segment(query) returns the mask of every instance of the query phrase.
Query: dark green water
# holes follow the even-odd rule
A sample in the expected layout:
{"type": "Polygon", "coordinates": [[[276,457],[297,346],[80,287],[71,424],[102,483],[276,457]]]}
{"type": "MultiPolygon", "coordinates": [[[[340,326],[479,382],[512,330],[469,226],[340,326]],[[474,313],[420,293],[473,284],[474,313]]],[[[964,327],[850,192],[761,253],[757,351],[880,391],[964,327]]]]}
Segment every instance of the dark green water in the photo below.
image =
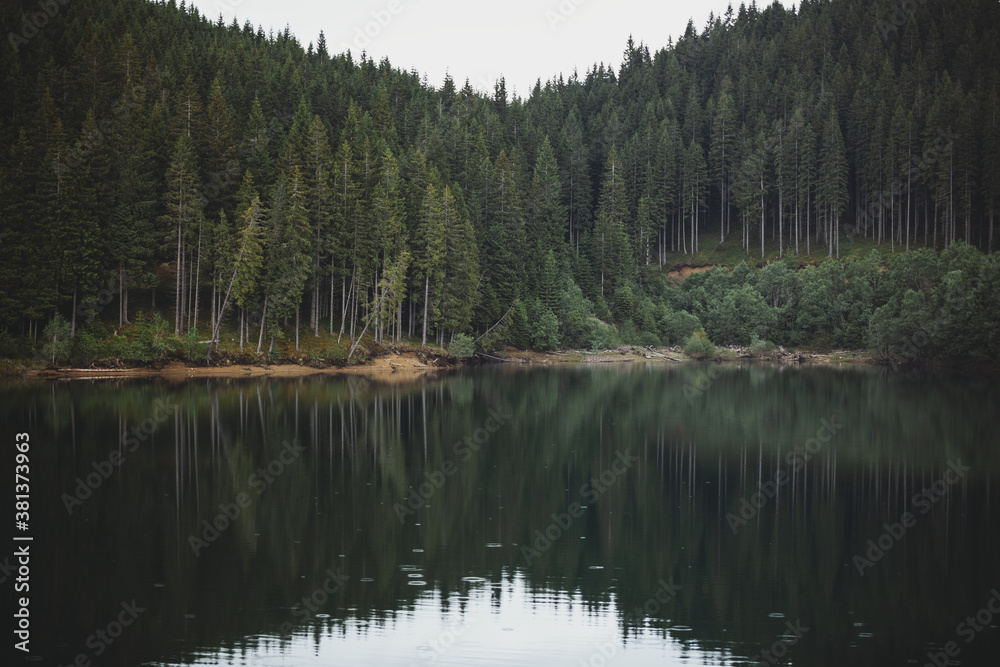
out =
{"type": "MultiPolygon", "coordinates": [[[[636,364],[625,368],[479,369],[397,383],[331,377],[289,380],[93,381],[0,384],[0,421],[7,446],[3,469],[13,471],[15,432],[31,434],[31,654],[47,664],[140,665],[738,665],[755,664],[842,665],[944,664],[946,647],[953,665],[989,665],[1000,652],[1000,617],[987,606],[1000,586],[1000,517],[995,488],[1000,476],[1000,377],[881,370],[636,364]]],[[[4,577],[8,609],[14,608],[13,575],[4,577]]]]}

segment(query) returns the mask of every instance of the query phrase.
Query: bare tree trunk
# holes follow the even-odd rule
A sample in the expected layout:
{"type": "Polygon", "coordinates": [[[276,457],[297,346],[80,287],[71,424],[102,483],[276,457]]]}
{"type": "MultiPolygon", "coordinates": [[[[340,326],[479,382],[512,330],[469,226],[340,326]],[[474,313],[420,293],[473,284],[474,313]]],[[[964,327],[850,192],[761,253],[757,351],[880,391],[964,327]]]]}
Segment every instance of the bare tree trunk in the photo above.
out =
{"type": "Polygon", "coordinates": [[[197,330],[200,298],[199,300],[200,290],[200,265],[201,257],[202,235],[202,225],[199,224],[197,257],[194,286],[194,296],[193,328],[197,330]]]}
{"type": "Polygon", "coordinates": [[[762,175],[760,181],[761,193],[761,258],[763,259],[765,255],[765,218],[764,189],[764,180],[762,175]]]}
{"type": "Polygon", "coordinates": [[[182,300],[183,300],[182,284],[183,265],[182,261],[183,253],[183,241],[181,220],[178,220],[177,231],[176,277],[176,283],[175,287],[176,291],[175,312],[175,335],[179,335],[181,327],[182,300]]]}
{"type": "Polygon", "coordinates": [[[267,300],[265,296],[259,335],[257,349],[256,351],[258,355],[261,354],[263,337],[265,328],[266,318],[267,300]]]}
{"type": "Polygon", "coordinates": [[[424,309],[423,318],[422,347],[426,347],[427,338],[428,318],[429,285],[429,274],[425,278],[425,290],[424,309]]]}
{"type": "Polygon", "coordinates": [[[778,199],[778,229],[779,251],[779,259],[783,258],[783,190],[782,183],[779,182],[778,199]]]}
{"type": "Polygon", "coordinates": [[[334,300],[335,296],[333,271],[331,269],[330,282],[330,291],[329,314],[329,332],[332,337],[334,324],[334,300]]]}

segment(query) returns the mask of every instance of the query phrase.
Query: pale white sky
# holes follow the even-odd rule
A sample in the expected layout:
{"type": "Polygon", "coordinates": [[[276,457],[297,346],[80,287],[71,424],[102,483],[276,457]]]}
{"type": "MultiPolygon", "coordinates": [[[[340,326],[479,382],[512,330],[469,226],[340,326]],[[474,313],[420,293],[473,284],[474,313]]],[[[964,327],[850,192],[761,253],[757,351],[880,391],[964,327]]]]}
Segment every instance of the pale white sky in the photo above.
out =
{"type": "MultiPolygon", "coordinates": [[[[503,74],[509,95],[515,91],[525,98],[538,77],[544,82],[559,72],[569,77],[575,67],[582,78],[589,66],[602,61],[618,70],[628,36],[646,44],[652,53],[666,45],[668,37],[682,35],[689,17],[701,33],[711,12],[723,14],[730,0],[700,0],[692,2],[637,0],[505,0],[501,2],[478,2],[463,0],[187,0],[213,21],[221,12],[228,24],[235,14],[241,25],[246,19],[268,31],[282,32],[286,24],[304,47],[315,42],[322,28],[331,54],[350,48],[356,59],[364,49],[376,62],[386,55],[394,67],[426,74],[431,85],[439,88],[447,70],[460,88],[467,77],[474,88],[492,91],[493,83],[503,74]]],[[[733,1],[734,12],[738,11],[739,1],[733,1]]],[[[758,8],[770,4],[759,0],[758,8]]]]}

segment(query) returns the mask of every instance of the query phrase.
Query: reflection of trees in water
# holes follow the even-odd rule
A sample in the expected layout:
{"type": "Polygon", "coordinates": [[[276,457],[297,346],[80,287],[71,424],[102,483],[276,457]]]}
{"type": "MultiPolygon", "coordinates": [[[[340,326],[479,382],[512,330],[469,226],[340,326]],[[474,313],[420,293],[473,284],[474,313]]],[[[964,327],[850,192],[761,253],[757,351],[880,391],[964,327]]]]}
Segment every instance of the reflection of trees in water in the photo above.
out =
{"type": "MultiPolygon", "coordinates": [[[[412,564],[443,597],[466,590],[465,575],[508,581],[515,571],[534,589],[578,591],[598,610],[614,600],[623,616],[652,597],[662,578],[685,588],[645,624],[678,640],[720,650],[735,640],[771,645],[776,611],[824,630],[808,634],[797,651],[839,657],[857,634],[854,618],[884,640],[887,657],[920,633],[940,635],[941,619],[961,618],[988,587],[981,578],[996,562],[997,526],[990,518],[989,482],[999,468],[986,413],[997,401],[996,381],[851,369],[723,368],[693,401],[683,391],[701,370],[687,366],[660,368],[475,371],[388,385],[359,378],[310,378],[282,381],[201,380],[175,385],[160,382],[6,388],[3,415],[60,445],[42,452],[57,496],[119,444],[115,435],[146,418],[155,399],[166,396],[179,406],[72,518],[53,502],[49,524],[60,527],[57,551],[81,555],[57,571],[49,609],[62,609],[54,590],[115,605],[162,581],[150,594],[148,621],[123,640],[157,654],[171,650],[168,638],[185,637],[188,645],[216,646],[304,619],[290,610],[341,566],[351,578],[322,610],[342,632],[338,619],[361,617],[378,627],[413,605],[422,588],[410,586],[401,567],[412,564]],[[972,465],[969,484],[957,486],[862,578],[850,560],[912,505],[912,495],[940,477],[950,458],[972,465]],[[582,495],[581,488],[627,449],[639,459],[528,568],[518,549],[582,495]],[[786,465],[783,457],[815,434],[821,420],[833,415],[845,426],[734,535],[724,517],[786,465]],[[198,557],[187,539],[242,492],[253,501],[198,557]],[[404,525],[392,507],[450,460],[458,469],[404,525]],[[513,416],[467,461],[455,446],[485,424],[491,408],[513,416]],[[258,491],[253,483],[281,453],[284,442],[300,442],[308,449],[258,491]],[[109,556],[117,561],[112,583],[87,572],[106,573],[109,556]],[[695,629],[675,636],[667,628],[679,623],[695,629]]],[[[67,608],[61,621],[84,632],[94,622],[67,608]]],[[[635,619],[622,618],[625,640],[635,632],[635,619]]]]}

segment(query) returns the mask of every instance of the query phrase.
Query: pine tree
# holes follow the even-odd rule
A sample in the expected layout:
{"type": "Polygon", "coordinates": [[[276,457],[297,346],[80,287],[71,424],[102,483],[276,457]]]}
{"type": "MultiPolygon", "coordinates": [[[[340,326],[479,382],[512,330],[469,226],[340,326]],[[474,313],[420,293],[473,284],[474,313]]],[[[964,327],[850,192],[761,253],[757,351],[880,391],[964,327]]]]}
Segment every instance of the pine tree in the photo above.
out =
{"type": "Polygon", "coordinates": [[[426,346],[428,330],[436,326],[440,313],[440,295],[444,280],[447,243],[446,232],[443,217],[442,202],[434,183],[430,182],[427,186],[415,242],[416,258],[416,276],[423,284],[422,346],[426,346]]]}
{"type": "Polygon", "coordinates": [[[475,233],[466,213],[458,207],[450,187],[446,186],[442,192],[441,201],[442,230],[445,238],[444,255],[444,277],[441,298],[441,328],[453,334],[466,332],[470,324],[476,302],[476,288],[479,281],[479,261],[475,233]]]}
{"type": "MultiPolygon", "coordinates": [[[[666,118],[661,124],[653,178],[653,201],[656,205],[652,215],[662,221],[659,261],[660,267],[665,263],[667,248],[667,223],[674,215],[677,202],[678,147],[678,131],[674,122],[666,118]]],[[[673,233],[671,232],[671,249],[673,249],[673,233]]]]}
{"type": "Polygon", "coordinates": [[[627,212],[627,191],[616,147],[612,146],[607,159],[594,227],[589,241],[591,260],[600,277],[600,296],[612,293],[621,285],[630,281],[633,276],[634,268],[625,227],[625,219],[627,212]]]}
{"type": "Polygon", "coordinates": [[[172,240],[168,242],[175,247],[175,302],[174,325],[175,334],[179,335],[185,324],[187,301],[186,293],[187,287],[188,238],[192,229],[197,228],[202,219],[202,215],[197,161],[194,150],[194,141],[188,133],[181,133],[176,142],[171,163],[166,175],[165,207],[167,212],[163,219],[167,225],[167,237],[172,240]]]}
{"type": "Polygon", "coordinates": [[[205,189],[206,205],[204,211],[205,217],[214,217],[219,209],[231,205],[231,194],[235,189],[241,171],[236,149],[232,119],[232,112],[223,93],[218,75],[213,82],[209,95],[209,105],[204,118],[205,128],[205,189]]]}
{"type": "Polygon", "coordinates": [[[562,169],[562,181],[564,189],[563,199],[567,211],[569,243],[578,252],[581,237],[589,228],[591,220],[591,183],[588,150],[584,141],[583,126],[578,109],[574,106],[570,110],[560,136],[564,158],[562,169]]]}
{"type": "Polygon", "coordinates": [[[309,224],[306,193],[301,172],[297,166],[292,166],[290,178],[280,177],[272,207],[271,225],[268,245],[270,252],[268,260],[268,309],[275,321],[295,315],[295,350],[299,350],[299,314],[302,298],[311,273],[312,241],[312,231],[309,224]]]}
{"type": "MultiPolygon", "coordinates": [[[[156,247],[148,241],[154,233],[158,204],[161,199],[157,186],[156,165],[150,134],[146,125],[145,106],[140,102],[118,116],[112,132],[108,140],[111,157],[111,210],[105,236],[110,256],[116,264],[110,268],[117,274],[119,298],[119,327],[129,322],[129,287],[147,287],[152,285],[154,277],[150,266],[156,247]]],[[[124,68],[128,73],[139,68],[126,56],[124,68]]],[[[125,97],[132,98],[138,95],[136,87],[126,87],[125,97]]],[[[129,78],[138,78],[132,73],[129,78]]]]}
{"type": "Polygon", "coordinates": [[[549,253],[560,250],[564,241],[566,210],[561,202],[562,188],[554,152],[546,136],[538,152],[532,182],[528,221],[527,243],[531,268],[530,278],[533,282],[538,280],[546,257],[549,253]]]}
{"type": "Polygon", "coordinates": [[[715,113],[712,124],[710,152],[711,177],[718,181],[721,195],[720,242],[724,242],[729,226],[730,204],[729,200],[730,182],[734,157],[733,153],[736,125],[736,117],[735,106],[729,91],[731,84],[730,78],[724,76],[715,105],[715,113]]]}
{"type": "Polygon", "coordinates": [[[824,126],[820,164],[817,198],[819,207],[823,210],[828,246],[828,256],[833,256],[835,247],[839,257],[839,222],[848,202],[847,179],[847,163],[843,138],[836,109],[832,106],[824,126]]]}
{"type": "Polygon", "coordinates": [[[359,195],[356,178],[356,170],[351,149],[347,141],[343,141],[333,163],[332,178],[333,209],[330,229],[324,245],[330,257],[332,276],[339,273],[341,280],[341,324],[338,339],[343,335],[348,317],[350,302],[356,291],[357,274],[350,265],[351,248],[350,243],[350,233],[354,220],[357,216],[359,195]],[[348,287],[348,277],[350,277],[350,286],[348,287]]]}
{"type": "Polygon", "coordinates": [[[523,189],[516,159],[501,151],[494,166],[489,193],[489,201],[482,240],[483,276],[480,323],[485,328],[497,321],[509,308],[519,293],[519,286],[524,274],[524,220],[523,189]]]}
{"type": "Polygon", "coordinates": [[[182,134],[194,139],[193,149],[197,149],[203,135],[202,102],[197,90],[197,86],[192,76],[188,75],[178,95],[175,106],[175,114],[172,123],[174,134],[182,134]]]}
{"type": "Polygon", "coordinates": [[[333,216],[333,197],[330,170],[332,155],[326,129],[319,116],[314,116],[310,129],[305,166],[305,177],[307,189],[307,202],[309,222],[314,234],[313,244],[312,273],[313,278],[310,323],[316,337],[319,337],[319,325],[321,314],[320,291],[320,281],[325,274],[330,273],[330,315],[332,323],[334,284],[333,274],[329,266],[322,266],[328,261],[329,250],[324,241],[329,237],[333,216]]]}
{"type": "Polygon", "coordinates": [[[273,163],[270,150],[268,126],[259,99],[255,96],[246,125],[241,146],[242,159],[245,161],[247,168],[257,175],[260,182],[265,184],[273,182],[273,163]]]}
{"type": "MultiPolygon", "coordinates": [[[[691,254],[698,252],[698,242],[700,214],[701,208],[706,204],[707,182],[707,168],[702,147],[697,141],[691,140],[684,154],[682,173],[683,188],[682,199],[684,209],[689,221],[691,237],[691,254]]],[[[683,251],[688,252],[685,246],[683,251]]]]}

